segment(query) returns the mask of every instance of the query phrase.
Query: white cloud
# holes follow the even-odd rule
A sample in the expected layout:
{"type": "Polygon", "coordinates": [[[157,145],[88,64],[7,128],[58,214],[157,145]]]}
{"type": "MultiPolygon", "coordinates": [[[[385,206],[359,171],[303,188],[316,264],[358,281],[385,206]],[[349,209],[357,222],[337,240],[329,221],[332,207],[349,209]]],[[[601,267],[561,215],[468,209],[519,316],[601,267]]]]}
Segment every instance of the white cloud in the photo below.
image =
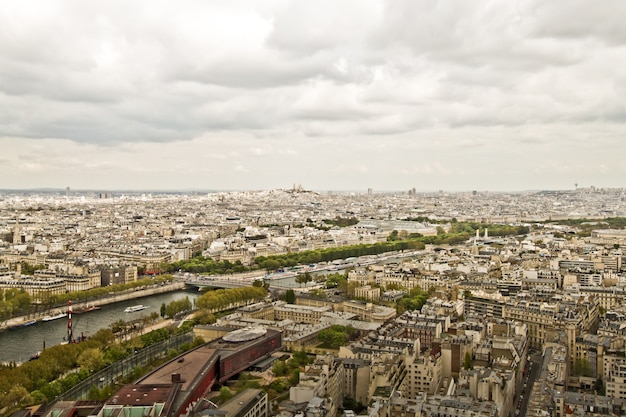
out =
{"type": "Polygon", "coordinates": [[[0,11],[0,188],[55,186],[118,188],[273,188],[298,183],[317,189],[420,189],[507,189],[571,187],[574,174],[579,182],[622,187],[626,100],[625,50],[626,30],[619,20],[626,7],[620,0],[592,4],[577,0],[514,2],[503,0],[489,2],[352,0],[345,2],[247,1],[211,2],[158,0],[147,4],[118,1],[98,3],[63,0],[40,2],[11,0],[0,11]]]}

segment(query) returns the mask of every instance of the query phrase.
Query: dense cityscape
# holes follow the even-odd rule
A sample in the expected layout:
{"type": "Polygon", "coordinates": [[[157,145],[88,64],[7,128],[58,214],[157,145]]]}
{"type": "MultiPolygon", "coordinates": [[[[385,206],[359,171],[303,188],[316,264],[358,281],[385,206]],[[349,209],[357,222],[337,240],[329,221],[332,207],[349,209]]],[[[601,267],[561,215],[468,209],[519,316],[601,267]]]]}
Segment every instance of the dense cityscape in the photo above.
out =
{"type": "Polygon", "coordinates": [[[161,314],[95,331],[86,341],[68,336],[69,344],[51,347],[23,365],[0,358],[0,393],[3,415],[74,416],[150,415],[155,416],[418,416],[511,416],[620,415],[626,413],[626,306],[626,277],[622,265],[622,247],[626,242],[626,195],[624,189],[587,187],[561,191],[429,193],[405,192],[314,192],[295,185],[289,189],[244,192],[134,193],[65,190],[0,191],[0,337],[52,318],[54,311],[71,326],[72,308],[63,307],[69,299],[94,294],[84,309],[112,301],[110,293],[129,301],[147,291],[172,291],[187,287],[204,289],[192,308],[189,300],[162,307],[161,314]],[[52,379],[31,385],[10,378],[60,349],[78,346],[91,352],[68,362],[69,371],[51,371],[52,379]],[[110,343],[134,343],[130,357],[109,358],[110,343]],[[168,349],[147,340],[169,328],[168,349]],[[78,375],[66,390],[51,390],[55,379],[60,387],[71,373],[78,375]],[[175,346],[171,357],[159,357],[175,346]]]}
{"type": "Polygon", "coordinates": [[[582,1],[326,0],[144,1],[6,0],[0,12],[0,417],[626,417],[626,159],[626,24],[625,0],[582,1]]]}

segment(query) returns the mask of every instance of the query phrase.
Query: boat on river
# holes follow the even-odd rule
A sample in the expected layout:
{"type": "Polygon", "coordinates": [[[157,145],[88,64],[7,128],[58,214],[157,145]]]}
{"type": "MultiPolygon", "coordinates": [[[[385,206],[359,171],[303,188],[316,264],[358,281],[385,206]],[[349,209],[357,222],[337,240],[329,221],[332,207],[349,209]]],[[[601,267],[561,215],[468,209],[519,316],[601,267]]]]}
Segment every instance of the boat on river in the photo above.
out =
{"type": "Polygon", "coordinates": [[[81,314],[101,309],[101,307],[93,305],[91,306],[86,306],[72,311],[73,314],[81,314]]]}
{"type": "Polygon", "coordinates": [[[37,320],[31,320],[20,324],[12,325],[7,327],[8,330],[14,330],[23,327],[25,327],[36,324],[37,322],[37,320]]]}
{"type": "Polygon", "coordinates": [[[148,306],[142,305],[134,305],[136,306],[131,306],[126,308],[124,311],[126,313],[130,313],[143,310],[148,308],[148,306]]]}
{"type": "Polygon", "coordinates": [[[63,312],[52,316],[44,316],[42,319],[43,323],[44,322],[50,321],[62,318],[67,316],[67,313],[63,312]]]}

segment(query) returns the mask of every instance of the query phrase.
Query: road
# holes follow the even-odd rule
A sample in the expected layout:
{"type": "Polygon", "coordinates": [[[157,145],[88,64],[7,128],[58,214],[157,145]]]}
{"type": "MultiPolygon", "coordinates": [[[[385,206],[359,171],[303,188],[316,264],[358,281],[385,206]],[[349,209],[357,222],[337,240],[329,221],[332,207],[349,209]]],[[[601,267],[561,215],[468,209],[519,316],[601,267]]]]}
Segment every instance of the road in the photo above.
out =
{"type": "Polygon", "coordinates": [[[517,389],[518,398],[515,407],[515,415],[524,417],[526,415],[529,399],[535,382],[539,376],[542,364],[542,355],[540,351],[533,351],[528,355],[532,358],[528,364],[528,371],[525,377],[523,377],[522,386],[517,389]]]}

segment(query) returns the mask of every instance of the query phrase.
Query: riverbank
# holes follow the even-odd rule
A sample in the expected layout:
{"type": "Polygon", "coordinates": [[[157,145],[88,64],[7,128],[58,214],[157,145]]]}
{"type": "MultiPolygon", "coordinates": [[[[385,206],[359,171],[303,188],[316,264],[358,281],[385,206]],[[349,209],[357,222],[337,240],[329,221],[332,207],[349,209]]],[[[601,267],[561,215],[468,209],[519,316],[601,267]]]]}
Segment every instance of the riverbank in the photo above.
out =
{"type": "MultiPolygon", "coordinates": [[[[86,309],[94,306],[98,307],[148,296],[177,291],[184,289],[185,285],[183,282],[174,282],[169,284],[157,285],[148,288],[138,289],[133,289],[120,293],[113,294],[96,300],[92,300],[84,302],[77,302],[72,304],[73,310],[86,309]]],[[[51,309],[38,311],[29,315],[17,316],[0,323],[0,330],[4,330],[10,327],[27,325],[30,323],[40,321],[45,317],[55,315],[61,311],[66,312],[67,308],[55,307],[51,309]]]]}

